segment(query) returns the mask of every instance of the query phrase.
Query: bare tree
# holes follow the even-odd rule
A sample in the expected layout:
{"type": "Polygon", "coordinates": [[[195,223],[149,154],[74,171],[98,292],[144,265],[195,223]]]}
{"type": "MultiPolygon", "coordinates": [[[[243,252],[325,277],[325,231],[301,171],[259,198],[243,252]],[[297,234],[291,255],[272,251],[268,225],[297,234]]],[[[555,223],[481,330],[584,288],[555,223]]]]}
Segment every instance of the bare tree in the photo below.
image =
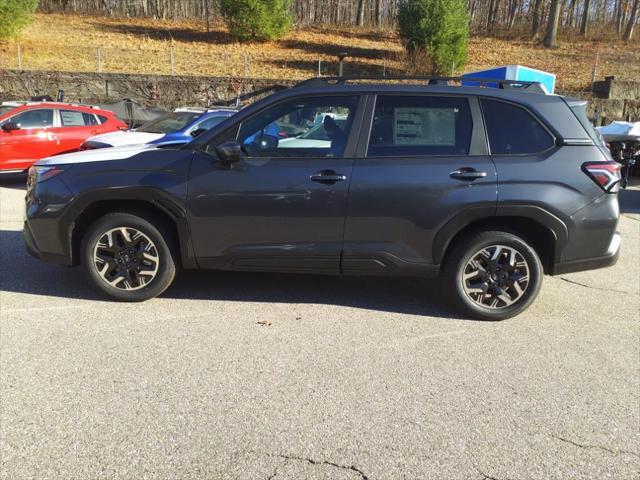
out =
{"type": "Polygon", "coordinates": [[[357,12],[357,18],[356,22],[358,26],[363,26],[365,22],[365,5],[364,7],[365,0],[360,0],[358,1],[357,12]]]}
{"type": "Polygon", "coordinates": [[[551,0],[551,4],[550,8],[548,21],[547,26],[547,30],[543,41],[543,45],[548,48],[554,47],[556,43],[557,34],[558,28],[558,24],[560,16],[561,5],[560,0],[551,0]]]}
{"type": "Polygon", "coordinates": [[[633,5],[625,31],[623,37],[624,41],[630,41],[632,37],[635,24],[637,20],[640,0],[635,0],[633,5]]]}
{"type": "Polygon", "coordinates": [[[581,35],[586,36],[588,27],[589,12],[591,3],[591,0],[584,0],[584,6],[582,18],[581,22],[580,33],[581,35]]]}
{"type": "Polygon", "coordinates": [[[542,16],[542,12],[541,12],[543,4],[543,0],[534,0],[533,6],[532,17],[531,32],[533,39],[537,40],[539,36],[542,16]]]}

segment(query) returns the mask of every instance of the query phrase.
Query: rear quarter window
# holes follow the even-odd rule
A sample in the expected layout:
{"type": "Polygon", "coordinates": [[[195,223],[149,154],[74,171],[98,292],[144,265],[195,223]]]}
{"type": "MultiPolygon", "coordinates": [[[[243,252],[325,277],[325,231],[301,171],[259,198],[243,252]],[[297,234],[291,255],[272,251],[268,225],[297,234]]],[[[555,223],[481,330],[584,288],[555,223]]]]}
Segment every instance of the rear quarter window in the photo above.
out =
{"type": "Polygon", "coordinates": [[[492,155],[519,155],[536,154],[546,151],[554,146],[554,138],[531,113],[524,108],[513,104],[493,100],[481,99],[482,108],[491,152],[492,155]]]}

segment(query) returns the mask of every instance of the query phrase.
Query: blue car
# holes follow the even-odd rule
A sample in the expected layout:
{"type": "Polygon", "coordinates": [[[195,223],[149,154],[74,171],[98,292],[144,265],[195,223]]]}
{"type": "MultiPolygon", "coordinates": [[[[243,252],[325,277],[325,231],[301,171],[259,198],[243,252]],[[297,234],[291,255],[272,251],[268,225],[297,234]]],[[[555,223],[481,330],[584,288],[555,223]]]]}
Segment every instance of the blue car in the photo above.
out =
{"type": "Polygon", "coordinates": [[[214,127],[237,112],[236,108],[224,108],[207,109],[181,108],[161,116],[147,123],[136,129],[127,131],[118,131],[94,136],[89,138],[82,144],[81,149],[85,150],[121,146],[148,144],[176,144],[187,143],[200,134],[214,127]]]}

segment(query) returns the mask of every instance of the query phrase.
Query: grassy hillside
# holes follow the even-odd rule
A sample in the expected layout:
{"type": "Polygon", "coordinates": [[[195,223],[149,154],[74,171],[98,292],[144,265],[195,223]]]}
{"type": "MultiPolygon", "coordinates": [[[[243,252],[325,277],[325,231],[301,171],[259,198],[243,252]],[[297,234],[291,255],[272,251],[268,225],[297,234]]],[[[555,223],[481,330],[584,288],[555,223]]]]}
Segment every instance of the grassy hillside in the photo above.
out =
{"type": "MultiPolygon", "coordinates": [[[[173,69],[176,74],[234,76],[248,75],[253,77],[302,79],[316,74],[320,58],[322,74],[335,74],[337,70],[335,55],[343,49],[351,53],[345,73],[403,73],[405,67],[401,45],[393,32],[346,28],[342,29],[314,27],[292,31],[280,42],[243,45],[231,41],[223,25],[214,25],[208,34],[201,22],[172,22],[143,19],[119,19],[51,14],[38,14],[19,39],[23,69],[40,70],[93,71],[97,69],[97,49],[100,48],[100,67],[102,71],[137,73],[171,73],[170,56],[173,51],[173,69]]],[[[469,47],[469,61],[465,71],[503,64],[517,63],[554,72],[558,75],[558,88],[565,90],[582,90],[590,84],[596,53],[599,52],[598,78],[613,75],[622,78],[640,78],[640,41],[627,44],[614,40],[608,42],[565,38],[560,40],[558,49],[548,50],[525,38],[499,39],[473,35],[469,47]]],[[[0,68],[17,68],[17,45],[14,41],[0,43],[0,68]]]]}

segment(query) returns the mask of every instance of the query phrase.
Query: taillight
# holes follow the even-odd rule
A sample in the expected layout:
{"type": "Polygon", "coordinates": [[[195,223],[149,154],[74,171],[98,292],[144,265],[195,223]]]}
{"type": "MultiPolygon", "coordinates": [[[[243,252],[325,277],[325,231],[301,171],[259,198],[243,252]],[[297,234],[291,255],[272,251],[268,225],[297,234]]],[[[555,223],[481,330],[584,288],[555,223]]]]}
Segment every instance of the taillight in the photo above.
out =
{"type": "Polygon", "coordinates": [[[613,192],[621,180],[620,169],[621,171],[621,165],[616,162],[589,162],[583,164],[582,168],[585,173],[606,192],[609,193],[613,192]]]}

